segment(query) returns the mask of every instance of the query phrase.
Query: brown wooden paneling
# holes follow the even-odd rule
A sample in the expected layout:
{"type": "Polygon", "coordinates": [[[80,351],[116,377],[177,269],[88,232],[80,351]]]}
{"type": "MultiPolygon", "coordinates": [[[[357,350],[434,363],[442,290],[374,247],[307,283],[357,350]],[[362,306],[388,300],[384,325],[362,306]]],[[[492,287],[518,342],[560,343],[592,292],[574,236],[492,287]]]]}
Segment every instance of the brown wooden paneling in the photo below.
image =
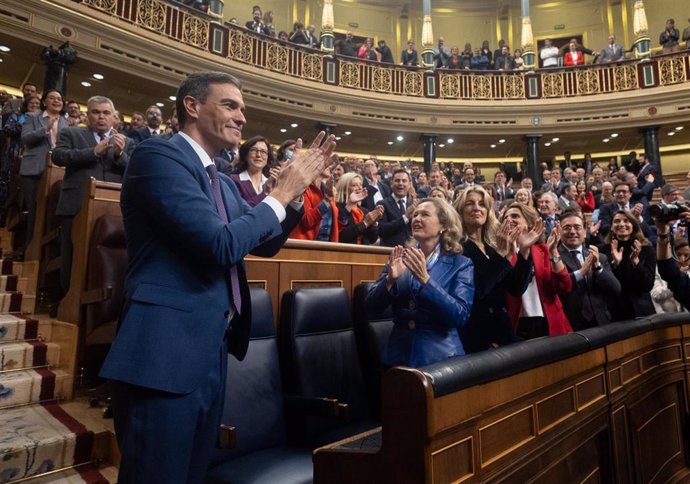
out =
{"type": "Polygon", "coordinates": [[[431,453],[432,482],[435,484],[453,483],[462,482],[472,477],[474,473],[473,460],[473,444],[472,437],[459,441],[431,453]]]}
{"type": "Polygon", "coordinates": [[[529,406],[521,409],[507,416],[484,427],[479,429],[479,448],[481,465],[485,466],[504,455],[516,449],[532,439],[536,436],[535,420],[533,407],[529,406]]]}
{"type": "Polygon", "coordinates": [[[576,408],[575,387],[569,387],[536,403],[537,410],[538,432],[542,433],[575,414],[576,408]]]}
{"type": "Polygon", "coordinates": [[[46,220],[49,215],[46,211],[47,207],[48,197],[53,185],[64,177],[65,168],[56,166],[49,160],[38,187],[36,195],[36,209],[34,231],[32,240],[25,252],[25,261],[41,259],[41,240],[47,234],[46,227],[46,220]]]}

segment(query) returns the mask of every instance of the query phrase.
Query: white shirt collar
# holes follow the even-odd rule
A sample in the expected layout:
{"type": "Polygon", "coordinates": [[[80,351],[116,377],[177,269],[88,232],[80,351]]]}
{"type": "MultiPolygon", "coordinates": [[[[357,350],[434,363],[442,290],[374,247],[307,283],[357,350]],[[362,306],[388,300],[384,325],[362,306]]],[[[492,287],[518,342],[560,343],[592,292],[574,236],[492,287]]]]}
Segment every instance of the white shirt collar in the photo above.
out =
{"type": "Polygon", "coordinates": [[[201,161],[204,169],[214,163],[211,158],[205,150],[194,140],[190,136],[183,132],[179,132],[179,135],[185,139],[189,144],[195,152],[201,161]]]}

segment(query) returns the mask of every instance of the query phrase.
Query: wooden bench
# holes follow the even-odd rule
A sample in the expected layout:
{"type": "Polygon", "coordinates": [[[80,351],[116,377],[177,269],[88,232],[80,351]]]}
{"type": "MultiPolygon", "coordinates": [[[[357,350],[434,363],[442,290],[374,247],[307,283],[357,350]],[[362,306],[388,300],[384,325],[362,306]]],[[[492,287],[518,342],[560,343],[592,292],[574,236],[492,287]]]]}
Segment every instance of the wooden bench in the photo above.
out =
{"type": "Polygon", "coordinates": [[[314,457],[314,483],[364,483],[539,482],[686,482],[690,478],[685,431],[688,420],[688,350],[690,343],[690,316],[681,313],[631,321],[550,338],[542,338],[447,361],[419,369],[397,367],[388,371],[383,378],[382,427],[315,450],[314,457]]]}

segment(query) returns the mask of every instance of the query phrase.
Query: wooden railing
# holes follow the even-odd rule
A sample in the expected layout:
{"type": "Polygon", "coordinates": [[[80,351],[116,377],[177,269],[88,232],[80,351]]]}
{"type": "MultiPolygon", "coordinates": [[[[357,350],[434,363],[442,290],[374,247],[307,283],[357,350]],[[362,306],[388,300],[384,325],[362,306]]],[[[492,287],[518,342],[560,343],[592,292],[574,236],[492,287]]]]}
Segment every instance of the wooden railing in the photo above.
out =
{"type": "Polygon", "coordinates": [[[389,370],[383,377],[382,428],[317,449],[314,454],[314,482],[333,484],[351,483],[440,484],[464,482],[625,483],[689,482],[688,427],[689,421],[688,381],[690,337],[690,316],[679,314],[622,322],[577,333],[527,341],[510,346],[445,361],[419,370],[399,367],[389,370]]]}
{"type": "Polygon", "coordinates": [[[289,77],[349,89],[404,96],[459,100],[519,100],[565,98],[634,91],[686,83],[690,82],[690,50],[643,60],[629,60],[613,63],[528,71],[465,71],[431,70],[372,62],[344,57],[334,57],[321,51],[307,48],[250,32],[239,26],[214,22],[213,17],[160,0],[73,0],[105,13],[112,17],[141,27],[162,36],[232,61],[283,74],[289,77]]]}

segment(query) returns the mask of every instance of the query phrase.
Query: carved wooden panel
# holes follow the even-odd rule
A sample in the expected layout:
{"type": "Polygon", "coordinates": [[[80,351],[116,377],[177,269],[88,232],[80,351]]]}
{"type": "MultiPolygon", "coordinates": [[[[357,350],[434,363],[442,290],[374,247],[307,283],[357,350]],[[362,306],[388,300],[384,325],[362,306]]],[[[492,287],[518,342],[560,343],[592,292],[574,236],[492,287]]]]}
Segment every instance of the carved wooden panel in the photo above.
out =
{"type": "Polygon", "coordinates": [[[471,437],[455,442],[443,448],[431,453],[432,461],[431,469],[432,475],[432,482],[440,484],[462,482],[472,477],[474,473],[473,460],[473,438],[471,437]]]}
{"type": "Polygon", "coordinates": [[[530,406],[513,413],[484,427],[479,429],[479,451],[481,465],[485,466],[497,459],[523,445],[534,438],[536,434],[534,411],[534,407],[530,406]]]}

